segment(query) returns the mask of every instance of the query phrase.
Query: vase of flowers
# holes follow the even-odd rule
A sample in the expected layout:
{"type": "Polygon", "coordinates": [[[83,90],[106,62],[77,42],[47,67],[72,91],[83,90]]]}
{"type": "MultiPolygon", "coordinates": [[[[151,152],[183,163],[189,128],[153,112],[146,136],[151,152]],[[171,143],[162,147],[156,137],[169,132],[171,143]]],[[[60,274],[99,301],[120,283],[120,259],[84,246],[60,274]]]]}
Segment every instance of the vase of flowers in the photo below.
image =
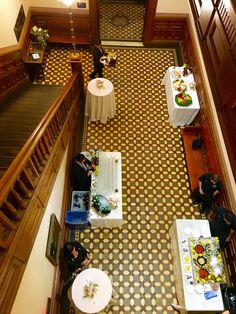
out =
{"type": "Polygon", "coordinates": [[[40,28],[41,27],[34,26],[32,27],[29,33],[34,37],[35,37],[37,41],[39,46],[43,48],[45,48],[47,44],[47,42],[49,38],[48,30],[40,28]]]}

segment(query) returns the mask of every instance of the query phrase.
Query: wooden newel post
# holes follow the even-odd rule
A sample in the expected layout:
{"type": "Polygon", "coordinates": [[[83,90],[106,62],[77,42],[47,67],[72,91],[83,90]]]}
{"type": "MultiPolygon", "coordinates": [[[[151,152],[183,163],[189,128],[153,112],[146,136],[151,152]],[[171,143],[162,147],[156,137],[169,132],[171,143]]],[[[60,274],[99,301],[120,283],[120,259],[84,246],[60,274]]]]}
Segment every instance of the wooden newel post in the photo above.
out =
{"type": "Polygon", "coordinates": [[[75,73],[73,72],[78,72],[79,74],[79,76],[83,77],[82,70],[82,54],[80,53],[71,53],[70,56],[70,61],[72,68],[72,72],[75,73]]]}

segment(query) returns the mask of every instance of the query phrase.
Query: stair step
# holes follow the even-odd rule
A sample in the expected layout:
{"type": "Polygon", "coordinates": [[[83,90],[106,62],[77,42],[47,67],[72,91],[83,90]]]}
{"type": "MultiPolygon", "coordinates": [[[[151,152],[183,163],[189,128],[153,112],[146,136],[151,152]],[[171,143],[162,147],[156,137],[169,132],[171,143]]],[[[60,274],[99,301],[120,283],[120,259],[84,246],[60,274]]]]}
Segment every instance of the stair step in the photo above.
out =
{"type": "Polygon", "coordinates": [[[17,90],[0,102],[0,178],[20,151],[52,104],[61,90],[63,86],[49,85],[44,85],[28,83],[23,87],[17,90]]]}

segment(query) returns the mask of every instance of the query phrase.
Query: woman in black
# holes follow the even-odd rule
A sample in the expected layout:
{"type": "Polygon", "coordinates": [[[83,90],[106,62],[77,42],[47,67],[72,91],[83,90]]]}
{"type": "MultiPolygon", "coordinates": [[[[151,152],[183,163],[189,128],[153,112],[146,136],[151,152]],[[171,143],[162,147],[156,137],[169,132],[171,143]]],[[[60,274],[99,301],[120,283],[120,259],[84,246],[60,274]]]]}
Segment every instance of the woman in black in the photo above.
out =
{"type": "Polygon", "coordinates": [[[70,274],[74,273],[78,273],[84,269],[91,261],[91,255],[79,242],[73,241],[75,242],[68,242],[64,244],[63,250],[65,261],[68,267],[68,271],[70,274]]]}
{"type": "Polygon", "coordinates": [[[72,170],[73,190],[76,191],[89,191],[91,186],[91,175],[94,170],[95,170],[95,166],[82,154],[78,154],[75,158],[72,165],[72,170]]]}

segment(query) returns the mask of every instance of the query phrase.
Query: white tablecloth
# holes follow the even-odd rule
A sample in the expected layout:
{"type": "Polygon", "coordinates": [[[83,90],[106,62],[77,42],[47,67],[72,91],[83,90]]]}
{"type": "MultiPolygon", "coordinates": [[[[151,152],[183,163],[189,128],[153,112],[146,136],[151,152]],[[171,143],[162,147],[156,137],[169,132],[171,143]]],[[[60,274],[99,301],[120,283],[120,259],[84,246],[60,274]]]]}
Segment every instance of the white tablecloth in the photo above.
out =
{"type": "Polygon", "coordinates": [[[114,118],[116,109],[114,89],[112,82],[106,79],[102,78],[97,78],[92,80],[88,84],[86,93],[85,116],[89,117],[91,121],[95,121],[100,120],[101,123],[106,123],[108,118],[114,118]],[[97,87],[95,83],[99,80],[104,81],[104,87],[102,90],[97,87]]]}
{"type": "Polygon", "coordinates": [[[104,216],[99,215],[93,207],[90,208],[90,222],[92,227],[98,227],[113,228],[121,226],[123,222],[122,207],[122,180],[121,169],[122,171],[121,162],[121,152],[99,152],[99,169],[97,177],[94,172],[92,179],[91,197],[94,195],[102,195],[109,199],[115,200],[117,207],[111,211],[108,215],[104,216]]]}
{"type": "Polygon", "coordinates": [[[171,237],[171,249],[173,257],[173,267],[175,279],[177,298],[178,296],[179,305],[183,306],[187,310],[182,310],[181,313],[184,313],[194,311],[198,311],[204,313],[214,312],[218,311],[222,311],[224,307],[220,288],[217,292],[218,296],[214,298],[207,300],[205,299],[204,294],[199,294],[194,290],[193,292],[189,293],[188,289],[189,283],[186,281],[184,267],[184,263],[181,252],[182,248],[181,240],[185,239],[197,232],[204,237],[209,237],[211,236],[209,224],[208,220],[203,220],[177,219],[171,227],[169,232],[171,237]],[[192,234],[186,234],[187,228],[191,230],[192,234]]]}
{"type": "MultiPolygon", "coordinates": [[[[192,97],[192,104],[186,107],[182,107],[175,103],[175,97],[179,92],[175,90],[173,86],[173,82],[176,78],[171,75],[174,67],[169,67],[163,79],[161,84],[166,86],[165,87],[167,100],[167,104],[170,122],[174,127],[188,125],[192,123],[196,116],[199,111],[200,107],[196,90],[191,90],[189,87],[189,82],[194,82],[194,78],[192,74],[179,78],[184,80],[188,87],[186,92],[188,94],[192,97]]],[[[183,67],[175,67],[176,70],[183,71],[183,67]]]]}
{"type": "Polygon", "coordinates": [[[86,313],[96,313],[100,311],[106,307],[110,300],[112,295],[112,284],[107,274],[99,269],[94,268],[90,268],[83,271],[77,275],[73,283],[72,288],[72,298],[77,308],[86,313]],[[83,287],[90,282],[98,284],[98,289],[93,299],[83,297],[83,287]]]}

